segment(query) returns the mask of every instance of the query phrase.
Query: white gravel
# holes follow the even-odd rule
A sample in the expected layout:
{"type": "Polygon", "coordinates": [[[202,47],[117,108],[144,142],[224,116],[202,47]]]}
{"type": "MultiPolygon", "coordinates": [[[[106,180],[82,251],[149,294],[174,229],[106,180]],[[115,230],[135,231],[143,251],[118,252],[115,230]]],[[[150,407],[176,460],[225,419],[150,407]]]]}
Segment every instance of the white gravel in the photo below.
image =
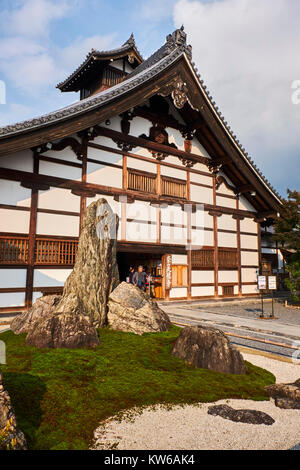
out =
{"type": "MultiPolygon", "coordinates": [[[[251,449],[255,450],[266,449],[289,449],[300,442],[300,410],[284,410],[276,407],[272,401],[257,402],[250,400],[219,400],[217,404],[227,404],[235,408],[245,408],[263,411],[273,417],[275,422],[272,426],[236,423],[220,417],[208,415],[207,410],[212,403],[181,407],[177,406],[169,410],[163,407],[148,408],[128,419],[118,420],[113,418],[100,425],[95,432],[95,443],[93,447],[97,449],[150,450],[203,450],[231,449],[242,450],[251,449]]],[[[262,356],[242,353],[245,359],[272,372],[276,377],[277,382],[292,382],[300,377],[300,366],[262,356]]]]}

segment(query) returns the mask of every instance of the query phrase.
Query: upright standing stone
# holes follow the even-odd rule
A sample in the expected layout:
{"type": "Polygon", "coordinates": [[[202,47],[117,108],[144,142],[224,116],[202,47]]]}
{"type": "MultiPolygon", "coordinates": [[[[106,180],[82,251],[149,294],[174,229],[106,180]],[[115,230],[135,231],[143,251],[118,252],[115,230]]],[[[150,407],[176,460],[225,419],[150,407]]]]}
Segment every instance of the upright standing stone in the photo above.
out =
{"type": "Polygon", "coordinates": [[[56,313],[71,312],[82,315],[88,319],[94,327],[102,327],[106,324],[107,318],[107,305],[109,296],[111,292],[119,283],[119,275],[116,257],[117,241],[118,217],[113,211],[105,199],[101,198],[87,207],[82,224],[75,266],[65,284],[62,298],[55,310],[56,313]]]}

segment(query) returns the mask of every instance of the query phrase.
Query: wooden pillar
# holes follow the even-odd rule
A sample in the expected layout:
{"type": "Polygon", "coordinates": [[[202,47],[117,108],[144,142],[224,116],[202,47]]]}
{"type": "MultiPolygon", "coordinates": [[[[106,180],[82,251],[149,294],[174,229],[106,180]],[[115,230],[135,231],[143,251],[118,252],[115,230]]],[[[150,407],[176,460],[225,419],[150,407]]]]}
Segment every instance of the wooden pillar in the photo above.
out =
{"type": "MultiPolygon", "coordinates": [[[[217,221],[218,217],[215,213],[213,216],[213,223],[214,245],[214,289],[215,297],[219,297],[218,286],[218,275],[219,265],[218,244],[218,223],[217,221]]],[[[215,207],[216,205],[216,176],[214,173],[213,178],[213,203],[215,207]]]]}
{"type": "MultiPolygon", "coordinates": [[[[244,218],[237,216],[236,217],[235,216],[236,220],[237,242],[237,252],[238,260],[237,258],[238,264],[238,295],[242,297],[242,281],[241,260],[241,249],[240,222],[244,218]]],[[[236,208],[238,211],[239,207],[239,198],[237,195],[236,204],[236,208]]]]}
{"type": "MultiPolygon", "coordinates": [[[[36,233],[37,219],[38,197],[38,189],[32,187],[31,194],[30,219],[29,226],[28,252],[28,263],[26,281],[25,302],[25,306],[28,310],[32,305],[33,291],[34,271],[35,253],[36,233]]],[[[33,167],[33,173],[38,175],[39,171],[39,161],[34,154],[33,167]]]]}
{"type": "Polygon", "coordinates": [[[261,271],[262,258],[261,253],[261,227],[259,221],[257,224],[258,246],[258,258],[259,270],[259,274],[261,271]]]}
{"type": "MultiPolygon", "coordinates": [[[[87,182],[87,160],[88,144],[88,140],[86,137],[82,137],[82,182],[85,183],[87,182]]],[[[80,219],[79,223],[80,223],[79,230],[79,234],[80,236],[82,221],[83,221],[84,213],[86,206],[87,199],[85,195],[81,195],[80,198],[80,219]]]]}
{"type": "MultiPolygon", "coordinates": [[[[191,301],[192,295],[191,289],[192,281],[192,257],[191,253],[192,247],[191,245],[192,241],[192,206],[190,206],[187,215],[187,271],[187,299],[191,301]]],[[[188,202],[191,199],[190,194],[190,172],[188,169],[186,173],[187,179],[186,177],[187,183],[187,198],[188,202]]]]}

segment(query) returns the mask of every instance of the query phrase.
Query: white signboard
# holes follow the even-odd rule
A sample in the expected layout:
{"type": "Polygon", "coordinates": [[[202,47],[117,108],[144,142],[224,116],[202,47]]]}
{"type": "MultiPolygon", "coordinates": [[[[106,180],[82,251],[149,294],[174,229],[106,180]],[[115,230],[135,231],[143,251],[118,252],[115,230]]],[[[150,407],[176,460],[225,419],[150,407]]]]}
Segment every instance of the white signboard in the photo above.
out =
{"type": "Polygon", "coordinates": [[[266,289],[266,276],[258,276],[258,288],[259,290],[263,290],[266,289]]]}
{"type": "Polygon", "coordinates": [[[269,290],[276,290],[277,288],[276,276],[269,276],[268,279],[268,286],[269,290]]]}

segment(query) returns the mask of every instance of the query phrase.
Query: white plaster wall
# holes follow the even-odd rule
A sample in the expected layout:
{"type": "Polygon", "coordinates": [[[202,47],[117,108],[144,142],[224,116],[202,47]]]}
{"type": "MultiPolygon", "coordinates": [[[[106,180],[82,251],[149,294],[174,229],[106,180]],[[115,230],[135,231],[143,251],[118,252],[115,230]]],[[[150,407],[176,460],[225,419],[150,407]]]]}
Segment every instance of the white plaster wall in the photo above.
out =
{"type": "Polygon", "coordinates": [[[221,283],[237,283],[238,281],[238,271],[234,271],[228,270],[224,271],[220,270],[218,272],[218,282],[221,283]]]}
{"type": "Polygon", "coordinates": [[[220,196],[217,196],[216,199],[216,203],[218,206],[232,208],[236,209],[236,200],[233,199],[220,196]]]}
{"type": "Polygon", "coordinates": [[[25,292],[20,292],[22,293],[0,293],[0,307],[15,307],[24,306],[25,302],[25,292]]]}
{"type": "Polygon", "coordinates": [[[192,285],[191,292],[192,297],[207,296],[214,296],[214,286],[201,286],[193,287],[192,285]]]}
{"type": "Polygon", "coordinates": [[[127,221],[126,226],[126,241],[149,242],[155,242],[157,237],[157,233],[156,224],[152,223],[150,224],[146,223],[142,223],[130,222],[127,221]]]}
{"type": "Polygon", "coordinates": [[[223,194],[231,196],[235,196],[235,195],[234,191],[229,189],[223,182],[219,188],[218,188],[217,192],[223,194]]]}
{"type": "Polygon", "coordinates": [[[240,236],[241,242],[241,248],[250,249],[258,249],[258,241],[257,236],[246,235],[242,235],[240,236]]]}
{"type": "Polygon", "coordinates": [[[80,197],[72,194],[70,190],[58,188],[51,188],[46,191],[39,191],[38,202],[38,208],[46,209],[76,212],[80,212],[80,197]]]}
{"type": "MultiPolygon", "coordinates": [[[[130,135],[137,137],[138,137],[142,134],[146,134],[146,136],[149,136],[149,131],[152,126],[152,123],[146,119],[145,119],[141,117],[136,117],[131,121],[130,130],[130,135]]],[[[135,148],[134,151],[135,153],[135,148]]]]}
{"type": "Polygon", "coordinates": [[[74,167],[45,161],[40,161],[39,166],[39,174],[52,176],[62,178],[74,180],[81,180],[82,171],[81,168],[74,167]]]}
{"type": "MultiPolygon", "coordinates": [[[[45,152],[44,151],[42,155],[60,160],[63,160],[75,163],[82,163],[78,160],[76,155],[70,147],[66,147],[66,148],[60,151],[56,151],[50,150],[45,152]]],[[[77,140],[79,139],[75,137],[76,141],[77,140]]]]}
{"type": "Polygon", "coordinates": [[[155,174],[157,173],[157,167],[156,163],[153,163],[133,158],[129,157],[127,159],[127,168],[130,169],[135,169],[155,174]]]}
{"type": "Polygon", "coordinates": [[[42,213],[37,213],[37,234],[41,235],[66,236],[70,236],[79,237],[79,216],[72,216],[42,213]]]}
{"type": "Polygon", "coordinates": [[[50,287],[63,286],[67,278],[73,270],[71,269],[34,269],[34,276],[33,287],[50,287]]]}
{"type": "Polygon", "coordinates": [[[244,196],[240,196],[239,199],[239,209],[246,210],[252,212],[256,212],[255,208],[251,205],[251,204],[244,196]]]}
{"type": "MultiPolygon", "coordinates": [[[[123,159],[121,155],[91,147],[88,147],[88,158],[101,161],[104,162],[122,165],[122,161],[123,159]]],[[[106,137],[99,137],[92,142],[118,149],[119,150],[116,143],[110,139],[106,137]]]]}
{"type": "Polygon", "coordinates": [[[245,218],[245,219],[240,221],[240,226],[241,232],[244,232],[257,233],[258,229],[258,225],[253,219],[245,218]]]}
{"type": "Polygon", "coordinates": [[[170,298],[183,298],[187,297],[187,288],[183,287],[175,287],[177,288],[172,288],[170,291],[170,298]]]}
{"type": "Polygon", "coordinates": [[[24,151],[13,153],[6,156],[1,156],[0,159],[0,167],[18,170],[22,171],[31,172],[33,171],[33,155],[31,150],[24,150],[24,151]]]}
{"type": "Polygon", "coordinates": [[[161,206],[161,219],[162,223],[182,225],[186,226],[187,222],[187,214],[182,210],[181,206],[176,204],[171,204],[173,205],[165,205],[161,206]]]}
{"type": "Polygon", "coordinates": [[[259,291],[256,285],[242,285],[242,294],[258,294],[259,292],[259,291]]]}
{"type": "Polygon", "coordinates": [[[29,233],[29,226],[30,212],[28,211],[12,210],[4,209],[0,209],[0,232],[24,233],[29,233]]]}
{"type": "Polygon", "coordinates": [[[186,182],[187,180],[187,173],[186,171],[170,167],[161,165],[161,175],[163,176],[167,176],[173,178],[180,179],[186,182]]]}
{"type": "Polygon", "coordinates": [[[208,212],[204,210],[202,205],[200,203],[198,207],[197,205],[197,210],[196,212],[191,214],[191,225],[195,227],[200,227],[213,228],[213,218],[208,212]]]}
{"type": "MultiPolygon", "coordinates": [[[[212,187],[213,183],[212,177],[190,172],[190,180],[191,184],[193,182],[201,184],[204,184],[212,187]]],[[[195,170],[198,164],[194,166],[195,170]]],[[[203,171],[203,168],[202,170],[199,171],[203,171]]]]}
{"type": "Polygon", "coordinates": [[[87,182],[89,183],[98,184],[104,186],[108,186],[122,189],[122,169],[92,163],[88,162],[87,167],[87,182]]]}
{"type": "Polygon", "coordinates": [[[205,284],[210,283],[214,283],[214,271],[210,271],[202,270],[204,271],[198,270],[193,270],[191,274],[191,280],[192,284],[196,284],[201,283],[205,284]]]}
{"type": "Polygon", "coordinates": [[[136,200],[135,202],[131,204],[127,204],[126,208],[127,214],[127,219],[133,219],[137,221],[141,220],[144,221],[152,221],[156,223],[157,217],[157,211],[156,207],[150,205],[150,203],[144,201],[140,201],[136,200]]]}
{"type": "Polygon", "coordinates": [[[218,229],[231,230],[235,230],[236,232],[236,228],[237,224],[236,221],[231,215],[223,214],[223,215],[217,218],[217,223],[218,229]]]}
{"type": "MultiPolygon", "coordinates": [[[[205,149],[196,137],[194,137],[192,141],[192,153],[209,158],[211,158],[207,151],[205,149]]],[[[206,169],[202,171],[208,171],[206,165],[200,164],[206,169]]]]}
{"type": "MultiPolygon", "coordinates": [[[[109,118],[110,124],[111,125],[106,125],[104,121],[100,123],[101,127],[108,128],[106,129],[114,130],[120,132],[121,132],[121,128],[120,121],[121,123],[121,119],[118,115],[109,118]]],[[[96,143],[96,140],[95,141],[96,143]]]]}
{"type": "Polygon", "coordinates": [[[242,268],[242,273],[241,271],[242,277],[242,282],[257,282],[257,269],[255,268],[242,268]]]}
{"type": "Polygon", "coordinates": [[[214,236],[213,231],[206,231],[205,229],[204,234],[204,241],[203,245],[206,246],[214,246],[214,236]]]}
{"type": "Polygon", "coordinates": [[[184,150],[184,140],[181,134],[178,130],[171,128],[167,127],[166,130],[169,136],[169,142],[170,144],[173,143],[176,145],[179,150],[184,150]]]}
{"type": "Polygon", "coordinates": [[[236,248],[237,246],[237,238],[236,234],[218,232],[218,246],[223,247],[236,248]]]}
{"type": "Polygon", "coordinates": [[[190,188],[191,200],[197,202],[202,203],[213,204],[213,190],[209,188],[193,185],[191,183],[190,188]]]}
{"type": "Polygon", "coordinates": [[[175,265],[187,265],[187,255],[179,255],[173,254],[172,257],[172,264],[175,265]]]}
{"type": "Polygon", "coordinates": [[[22,288],[26,286],[26,278],[27,270],[25,269],[0,269],[0,288],[22,288]]]}
{"type": "Polygon", "coordinates": [[[239,291],[239,289],[238,285],[235,285],[234,288],[234,295],[238,295],[239,291]]]}
{"type": "Polygon", "coordinates": [[[258,253],[252,252],[247,252],[241,251],[241,264],[245,266],[249,265],[252,266],[258,265],[258,253]]]}
{"type": "Polygon", "coordinates": [[[187,228],[164,226],[163,224],[161,227],[161,242],[164,243],[179,245],[186,245],[187,243],[187,228]]]}
{"type": "Polygon", "coordinates": [[[211,231],[205,230],[202,228],[198,228],[200,229],[192,229],[191,232],[191,244],[195,247],[200,248],[203,246],[212,246],[214,245],[213,232],[211,231]]]}
{"type": "MultiPolygon", "coordinates": [[[[7,180],[0,179],[0,204],[16,205],[30,207],[31,203],[31,190],[26,188],[22,187],[19,182],[7,180]]],[[[0,163],[1,165],[1,160],[0,163]]]]}

